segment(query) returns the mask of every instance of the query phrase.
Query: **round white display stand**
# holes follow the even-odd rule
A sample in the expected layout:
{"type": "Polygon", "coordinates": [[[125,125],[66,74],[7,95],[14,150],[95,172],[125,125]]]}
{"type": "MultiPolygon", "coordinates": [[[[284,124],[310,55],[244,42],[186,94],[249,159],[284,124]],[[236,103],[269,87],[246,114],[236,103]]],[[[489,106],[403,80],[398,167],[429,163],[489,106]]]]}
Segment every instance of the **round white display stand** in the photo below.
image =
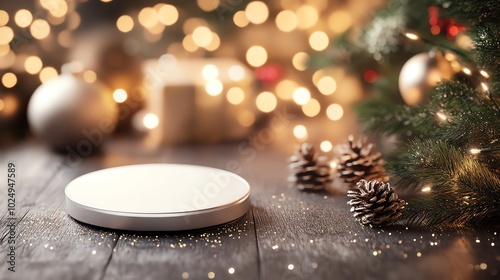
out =
{"type": "Polygon", "coordinates": [[[140,231],[175,231],[196,229],[218,225],[238,219],[248,211],[249,205],[250,186],[244,179],[237,175],[220,169],[198,166],[174,164],[145,164],[110,168],[93,172],[80,176],[69,183],[65,189],[66,201],[66,209],[69,215],[82,222],[93,225],[114,229],[140,231]]]}

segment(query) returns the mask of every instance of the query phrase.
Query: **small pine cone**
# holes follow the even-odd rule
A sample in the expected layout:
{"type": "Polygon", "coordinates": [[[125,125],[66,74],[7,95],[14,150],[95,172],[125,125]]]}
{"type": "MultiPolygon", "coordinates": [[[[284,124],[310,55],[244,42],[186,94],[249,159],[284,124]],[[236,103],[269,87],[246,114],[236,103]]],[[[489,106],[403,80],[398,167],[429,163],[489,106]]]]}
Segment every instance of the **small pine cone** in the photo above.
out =
{"type": "Polygon", "coordinates": [[[402,210],[406,202],[398,197],[389,183],[380,182],[375,180],[370,181],[360,180],[357,184],[357,190],[349,190],[346,195],[352,199],[347,203],[352,206],[350,210],[357,221],[364,225],[368,225],[380,227],[393,224],[402,214],[402,210]]]}
{"type": "Polygon", "coordinates": [[[340,144],[336,146],[338,160],[337,169],[337,176],[348,185],[348,187],[352,189],[359,180],[363,179],[368,181],[375,180],[382,182],[388,182],[388,177],[384,176],[386,170],[383,168],[384,162],[381,158],[381,153],[377,152],[374,152],[375,145],[371,143],[367,144],[366,140],[358,140],[355,144],[353,135],[348,136],[348,143],[340,144]]]}
{"type": "Polygon", "coordinates": [[[307,143],[298,144],[295,154],[289,160],[290,164],[289,165],[290,177],[288,178],[289,182],[294,184],[299,190],[308,190],[312,191],[325,189],[325,186],[332,182],[330,166],[326,158],[327,157],[320,156],[319,158],[312,144],[307,143]]]}

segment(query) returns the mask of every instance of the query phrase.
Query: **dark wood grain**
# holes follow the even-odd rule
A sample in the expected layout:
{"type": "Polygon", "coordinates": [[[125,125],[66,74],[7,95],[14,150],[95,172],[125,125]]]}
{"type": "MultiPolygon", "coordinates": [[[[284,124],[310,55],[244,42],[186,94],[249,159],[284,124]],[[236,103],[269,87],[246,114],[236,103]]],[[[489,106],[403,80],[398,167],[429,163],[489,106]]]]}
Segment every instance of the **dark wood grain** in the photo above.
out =
{"type": "MultiPolygon", "coordinates": [[[[220,279],[497,279],[500,272],[499,227],[443,232],[410,230],[403,228],[374,229],[358,225],[350,215],[346,197],[323,193],[303,193],[286,185],[287,168],[286,157],[290,154],[292,146],[275,146],[271,143],[250,150],[247,142],[203,147],[190,146],[152,150],[144,148],[138,141],[114,141],[106,147],[104,152],[83,158],[75,164],[70,164],[64,155],[54,153],[35,143],[24,143],[0,156],[1,167],[11,160],[16,162],[20,179],[18,186],[17,270],[16,274],[7,274],[5,261],[0,264],[0,279],[184,279],[210,279],[220,279]],[[241,219],[222,226],[194,231],[171,233],[141,233],[114,231],[94,227],[77,222],[67,215],[64,209],[64,187],[71,180],[79,175],[103,168],[121,165],[153,162],[182,163],[204,165],[236,171],[250,182],[252,210],[241,219]]],[[[0,192],[0,203],[2,260],[5,260],[6,234],[6,190],[0,192]]],[[[6,173],[1,170],[2,181],[6,173]]]]}

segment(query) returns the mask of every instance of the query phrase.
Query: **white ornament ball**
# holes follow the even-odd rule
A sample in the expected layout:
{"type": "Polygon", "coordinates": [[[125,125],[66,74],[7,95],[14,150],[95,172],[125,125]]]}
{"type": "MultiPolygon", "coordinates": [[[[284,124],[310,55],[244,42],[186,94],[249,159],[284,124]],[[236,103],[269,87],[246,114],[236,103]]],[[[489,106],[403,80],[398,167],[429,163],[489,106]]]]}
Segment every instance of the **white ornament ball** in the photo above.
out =
{"type": "Polygon", "coordinates": [[[72,151],[76,148],[80,153],[87,154],[102,143],[104,139],[112,133],[117,122],[118,114],[115,103],[108,88],[100,83],[88,83],[72,74],[61,74],[61,75],[39,86],[30,99],[27,111],[29,123],[33,133],[54,149],[72,151]]]}
{"type": "Polygon", "coordinates": [[[454,74],[454,72],[450,62],[446,60],[440,52],[424,52],[416,55],[409,59],[402,67],[399,77],[399,87],[401,96],[407,105],[414,105],[423,103],[427,100],[427,96],[430,90],[440,82],[451,78],[454,74]]]}

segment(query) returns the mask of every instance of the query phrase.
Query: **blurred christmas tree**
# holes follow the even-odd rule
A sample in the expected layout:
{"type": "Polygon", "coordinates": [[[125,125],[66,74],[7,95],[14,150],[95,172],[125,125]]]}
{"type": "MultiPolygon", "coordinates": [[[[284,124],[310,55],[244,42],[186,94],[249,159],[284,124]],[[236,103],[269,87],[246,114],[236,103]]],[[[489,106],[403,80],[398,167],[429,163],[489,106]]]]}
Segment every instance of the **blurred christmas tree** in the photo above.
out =
{"type": "Polygon", "coordinates": [[[397,135],[398,147],[389,157],[388,166],[396,190],[410,190],[413,195],[399,220],[401,224],[417,226],[458,227],[498,223],[500,219],[500,158],[499,153],[500,111],[497,92],[500,88],[500,52],[499,34],[500,2],[494,0],[480,1],[476,0],[458,1],[453,0],[419,1],[390,1],[361,32],[347,31],[330,50],[314,57],[311,62],[316,68],[340,64],[350,65],[351,70],[358,72],[366,82],[366,86],[373,91],[373,98],[358,105],[358,115],[368,131],[383,135],[397,135]]]}

